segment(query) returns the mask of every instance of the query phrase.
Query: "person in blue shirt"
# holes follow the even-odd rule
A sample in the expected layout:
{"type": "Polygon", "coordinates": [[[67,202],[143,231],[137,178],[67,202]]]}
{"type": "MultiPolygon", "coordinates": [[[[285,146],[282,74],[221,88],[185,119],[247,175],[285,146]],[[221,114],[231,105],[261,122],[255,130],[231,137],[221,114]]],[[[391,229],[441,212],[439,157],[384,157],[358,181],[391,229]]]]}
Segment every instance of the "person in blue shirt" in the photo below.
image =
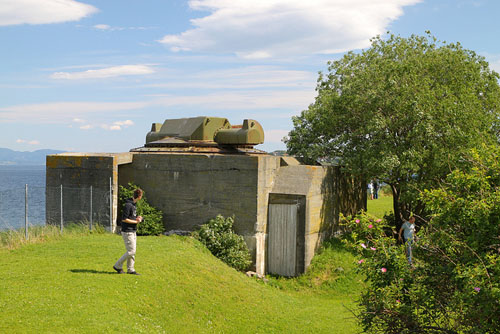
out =
{"type": "Polygon", "coordinates": [[[410,216],[409,220],[404,222],[402,226],[399,231],[399,240],[402,241],[402,233],[403,235],[404,241],[406,245],[406,253],[408,260],[409,264],[412,265],[412,244],[414,239],[415,227],[415,218],[414,216],[410,216]]]}

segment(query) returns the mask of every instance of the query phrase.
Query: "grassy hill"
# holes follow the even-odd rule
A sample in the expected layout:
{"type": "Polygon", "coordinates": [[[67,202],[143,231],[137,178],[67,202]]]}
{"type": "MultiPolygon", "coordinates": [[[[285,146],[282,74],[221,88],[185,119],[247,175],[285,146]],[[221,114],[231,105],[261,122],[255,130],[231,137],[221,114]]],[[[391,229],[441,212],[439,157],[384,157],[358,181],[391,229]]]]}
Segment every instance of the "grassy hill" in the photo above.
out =
{"type": "Polygon", "coordinates": [[[3,276],[0,283],[0,333],[111,333],[115,332],[140,333],[355,333],[359,331],[354,318],[347,308],[355,308],[354,300],[360,288],[359,278],[354,272],[355,258],[336,243],[327,244],[321,254],[315,257],[310,271],[304,276],[294,279],[272,278],[266,283],[247,276],[228,267],[209,253],[199,242],[187,237],[139,237],[136,267],[141,276],[115,274],[112,264],[125,250],[120,236],[108,234],[67,234],[61,238],[22,246],[15,249],[0,248],[0,265],[3,276]]]}

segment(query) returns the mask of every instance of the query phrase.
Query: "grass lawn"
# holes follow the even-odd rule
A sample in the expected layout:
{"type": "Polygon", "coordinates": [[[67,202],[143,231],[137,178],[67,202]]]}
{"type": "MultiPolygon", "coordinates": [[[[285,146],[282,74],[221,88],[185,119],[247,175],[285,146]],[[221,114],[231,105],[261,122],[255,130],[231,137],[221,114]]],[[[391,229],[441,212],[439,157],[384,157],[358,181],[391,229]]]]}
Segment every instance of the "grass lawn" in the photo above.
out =
{"type": "Polygon", "coordinates": [[[367,213],[377,218],[383,218],[384,214],[393,212],[393,200],[392,196],[379,196],[379,198],[375,200],[368,199],[367,204],[367,213]]]}
{"type": "Polygon", "coordinates": [[[271,278],[268,283],[251,278],[227,266],[211,255],[199,242],[187,237],[139,237],[136,267],[141,276],[115,274],[112,264],[125,252],[121,236],[109,234],[68,235],[63,237],[10,249],[0,246],[0,266],[3,276],[0,282],[0,333],[301,333],[359,333],[360,329],[348,309],[356,307],[354,301],[361,285],[352,269],[356,260],[337,243],[328,243],[322,253],[315,258],[308,274],[296,279],[271,278]]]}

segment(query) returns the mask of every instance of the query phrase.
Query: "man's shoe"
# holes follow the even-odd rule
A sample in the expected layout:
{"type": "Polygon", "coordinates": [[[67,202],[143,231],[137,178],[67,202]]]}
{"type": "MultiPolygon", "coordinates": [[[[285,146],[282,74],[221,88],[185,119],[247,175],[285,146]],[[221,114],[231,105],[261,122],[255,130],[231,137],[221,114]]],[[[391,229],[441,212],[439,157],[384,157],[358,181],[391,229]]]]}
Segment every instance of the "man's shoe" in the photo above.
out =
{"type": "Polygon", "coordinates": [[[114,265],[113,268],[116,272],[117,271],[118,274],[124,274],[124,273],[123,269],[119,268],[116,268],[114,265]]]}
{"type": "Polygon", "coordinates": [[[141,275],[135,271],[132,272],[127,272],[127,274],[137,275],[141,275]]]}

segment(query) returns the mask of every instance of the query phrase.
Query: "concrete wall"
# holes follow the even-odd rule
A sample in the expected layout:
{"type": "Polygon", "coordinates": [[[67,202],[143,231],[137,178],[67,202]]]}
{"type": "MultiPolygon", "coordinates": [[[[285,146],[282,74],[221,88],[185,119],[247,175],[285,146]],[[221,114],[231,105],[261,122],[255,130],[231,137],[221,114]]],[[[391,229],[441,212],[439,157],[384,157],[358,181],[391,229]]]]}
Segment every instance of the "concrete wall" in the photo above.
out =
{"type": "Polygon", "coordinates": [[[267,202],[275,174],[279,166],[279,157],[263,155],[234,155],[204,154],[142,153],[134,155],[133,163],[119,167],[119,184],[125,186],[129,181],[139,185],[145,192],[146,197],[150,204],[163,211],[165,230],[177,230],[192,231],[205,222],[219,214],[226,216],[235,216],[235,232],[243,236],[251,252],[254,262],[261,268],[256,270],[263,273],[265,261],[263,252],[267,217],[267,202]]]}
{"type": "Polygon", "coordinates": [[[118,165],[130,162],[132,157],[130,153],[113,154],[65,153],[66,154],[49,155],[46,159],[46,223],[59,225],[61,221],[61,187],[62,185],[63,217],[64,224],[72,222],[90,222],[90,186],[92,186],[92,219],[94,223],[99,223],[114,232],[116,225],[118,194],[118,165]],[[111,196],[112,206],[110,211],[110,192],[111,196]]]}
{"type": "Polygon", "coordinates": [[[281,167],[277,173],[272,191],[273,194],[280,194],[303,195],[306,197],[305,231],[305,243],[304,260],[305,268],[308,267],[316,251],[329,230],[335,221],[333,216],[325,213],[324,209],[330,207],[323,204],[327,196],[324,190],[329,188],[324,184],[332,181],[327,178],[328,171],[329,167],[300,165],[281,167]]]}
{"type": "Polygon", "coordinates": [[[253,240],[247,241],[247,244],[251,244],[255,243],[256,254],[255,261],[256,267],[255,269],[258,274],[265,274],[266,270],[267,231],[269,194],[271,193],[280,167],[281,158],[273,156],[259,156],[258,185],[257,195],[258,199],[257,218],[253,240]]]}

